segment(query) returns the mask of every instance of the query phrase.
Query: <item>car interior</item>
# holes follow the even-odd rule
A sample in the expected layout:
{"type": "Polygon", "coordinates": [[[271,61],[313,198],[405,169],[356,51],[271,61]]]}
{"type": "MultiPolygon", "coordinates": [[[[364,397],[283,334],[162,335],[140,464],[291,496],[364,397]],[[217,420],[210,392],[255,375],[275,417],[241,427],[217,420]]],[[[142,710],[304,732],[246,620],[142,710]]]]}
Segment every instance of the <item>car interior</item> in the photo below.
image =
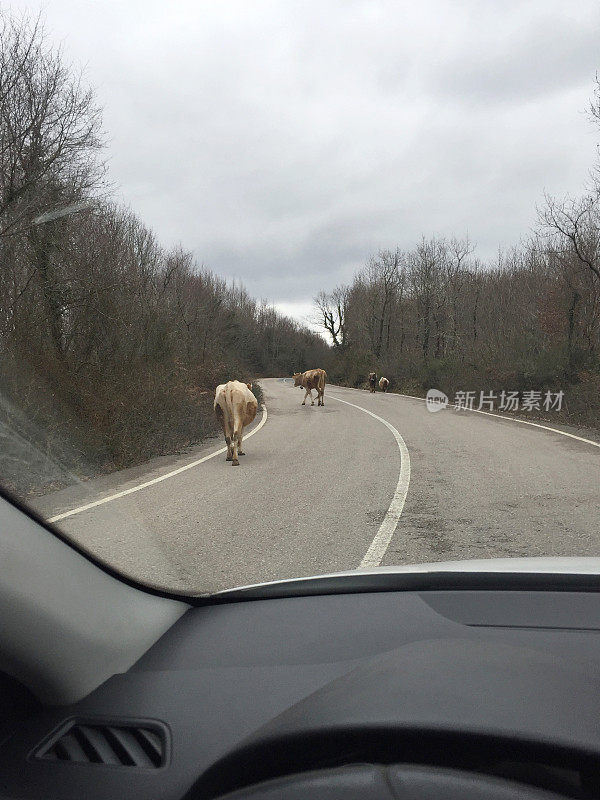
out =
{"type": "Polygon", "coordinates": [[[0,795],[4,798],[159,798],[170,800],[230,797],[241,798],[592,798],[600,796],[600,597],[597,576],[575,563],[571,570],[536,569],[533,558],[522,571],[428,566],[426,571],[370,570],[228,590],[210,596],[176,597],[126,581],[4,496],[1,501],[0,646],[0,795]]]}
{"type": "Polygon", "coordinates": [[[164,2],[157,0],[7,0],[0,5],[0,800],[600,800],[600,3],[361,0],[164,2]]]}

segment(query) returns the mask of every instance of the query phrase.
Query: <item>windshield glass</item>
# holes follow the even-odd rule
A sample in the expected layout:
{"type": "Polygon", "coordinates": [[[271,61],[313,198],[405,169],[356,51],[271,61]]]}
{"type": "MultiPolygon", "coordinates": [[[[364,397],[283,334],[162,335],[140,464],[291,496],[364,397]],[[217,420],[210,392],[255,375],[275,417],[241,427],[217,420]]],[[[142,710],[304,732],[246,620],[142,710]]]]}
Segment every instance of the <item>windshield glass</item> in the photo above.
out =
{"type": "Polygon", "coordinates": [[[207,592],[263,581],[363,568],[476,558],[600,555],[600,172],[600,100],[597,3],[358,2],[81,3],[49,0],[42,13],[19,1],[0,12],[0,485],[96,558],[136,581],[178,592],[207,592]]]}

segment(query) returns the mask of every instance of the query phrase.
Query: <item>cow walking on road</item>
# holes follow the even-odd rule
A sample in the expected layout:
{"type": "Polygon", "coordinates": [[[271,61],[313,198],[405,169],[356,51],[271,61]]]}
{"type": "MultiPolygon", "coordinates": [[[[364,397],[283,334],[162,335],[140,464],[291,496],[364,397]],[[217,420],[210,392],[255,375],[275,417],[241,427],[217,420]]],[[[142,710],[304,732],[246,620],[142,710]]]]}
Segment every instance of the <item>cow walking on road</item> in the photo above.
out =
{"type": "Polygon", "coordinates": [[[227,445],[226,461],[232,461],[232,466],[239,465],[238,455],[245,455],[242,449],[243,428],[253,421],[257,412],[257,400],[251,390],[252,385],[235,380],[218,386],[215,391],[214,409],[218,420],[222,427],[227,445]]]}
{"type": "Polygon", "coordinates": [[[313,389],[317,391],[318,406],[324,406],[324,392],[327,376],[325,370],[321,369],[313,369],[300,373],[295,373],[293,376],[295,387],[302,386],[305,390],[305,395],[301,405],[305,405],[307,396],[310,396],[311,402],[311,406],[315,406],[312,394],[313,389]]]}
{"type": "Polygon", "coordinates": [[[368,381],[369,379],[369,384],[370,392],[374,393],[376,390],[376,384],[377,380],[375,372],[371,372],[370,371],[368,381]]]}
{"type": "Polygon", "coordinates": [[[387,392],[389,385],[389,380],[385,377],[382,376],[379,381],[379,386],[380,388],[384,393],[387,392]]]}

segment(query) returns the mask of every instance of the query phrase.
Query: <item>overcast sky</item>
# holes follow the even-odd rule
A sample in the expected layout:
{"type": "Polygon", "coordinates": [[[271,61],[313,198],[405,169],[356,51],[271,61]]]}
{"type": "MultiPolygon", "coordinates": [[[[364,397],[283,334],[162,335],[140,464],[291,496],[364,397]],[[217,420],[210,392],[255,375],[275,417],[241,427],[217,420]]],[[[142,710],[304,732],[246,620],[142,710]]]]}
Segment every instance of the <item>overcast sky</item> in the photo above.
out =
{"type": "MultiPolygon", "coordinates": [[[[146,0],[45,0],[43,7],[49,38],[62,44],[66,58],[85,67],[88,81],[96,88],[109,138],[110,173],[119,195],[153,229],[165,246],[178,243],[194,251],[198,260],[221,275],[242,280],[251,293],[302,317],[317,291],[346,282],[377,248],[413,245],[422,234],[469,234],[482,258],[512,244],[531,229],[544,189],[556,194],[579,191],[585,183],[600,136],[584,114],[600,64],[599,33],[600,5],[596,2],[448,0],[444,2],[311,1],[146,0]]],[[[13,2],[3,6],[37,12],[40,4],[13,2]]]]}

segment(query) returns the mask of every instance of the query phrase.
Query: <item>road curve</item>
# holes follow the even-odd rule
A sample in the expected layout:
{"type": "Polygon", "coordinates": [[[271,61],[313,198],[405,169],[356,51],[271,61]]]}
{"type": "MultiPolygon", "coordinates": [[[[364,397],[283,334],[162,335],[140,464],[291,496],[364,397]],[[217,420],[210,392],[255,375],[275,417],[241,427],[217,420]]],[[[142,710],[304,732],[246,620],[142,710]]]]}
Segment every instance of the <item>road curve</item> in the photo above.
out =
{"type": "MultiPolygon", "coordinates": [[[[357,568],[370,552],[384,565],[451,559],[514,556],[600,555],[600,448],[552,432],[498,418],[448,409],[432,415],[421,401],[407,397],[327,386],[324,408],[301,406],[302,393],[287,381],[268,379],[262,381],[269,422],[249,440],[240,468],[232,468],[221,454],[165,479],[60,520],[58,526],[81,545],[137,580],[178,590],[204,592],[266,580],[357,568]]],[[[46,519],[131,489],[201,459],[223,446],[215,439],[184,458],[155,460],[152,464],[78,485],[36,500],[35,507],[46,519]]]]}

